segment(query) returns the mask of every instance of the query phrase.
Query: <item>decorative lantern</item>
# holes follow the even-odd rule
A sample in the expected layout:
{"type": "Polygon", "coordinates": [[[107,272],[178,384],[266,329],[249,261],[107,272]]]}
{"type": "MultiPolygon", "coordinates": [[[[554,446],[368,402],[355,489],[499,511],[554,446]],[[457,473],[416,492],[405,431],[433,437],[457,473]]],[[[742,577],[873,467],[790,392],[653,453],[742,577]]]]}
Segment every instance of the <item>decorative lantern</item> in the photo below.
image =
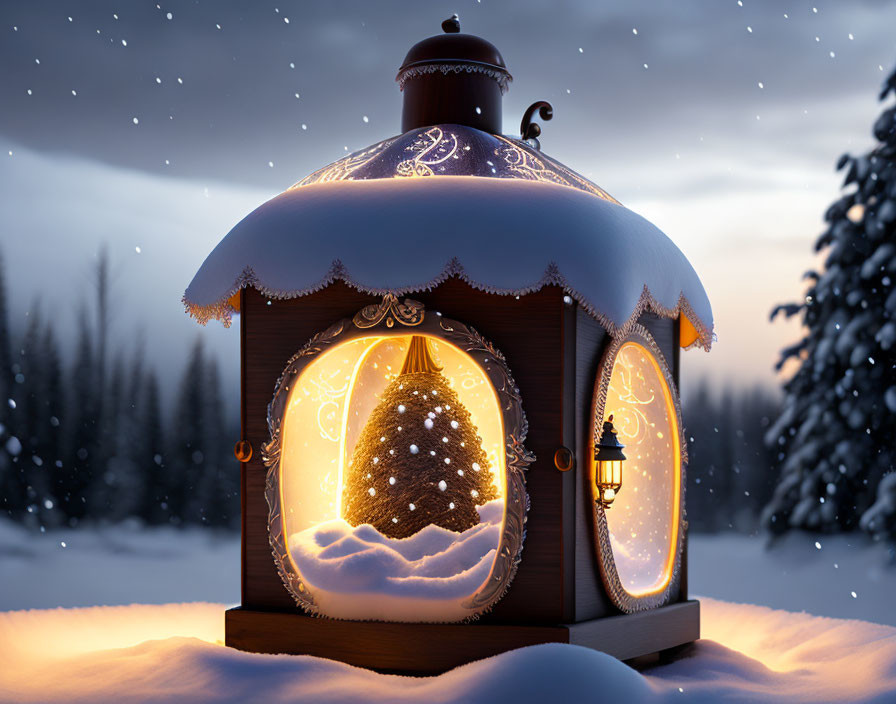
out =
{"type": "Polygon", "coordinates": [[[618,442],[616,430],[613,425],[613,415],[611,414],[603,425],[603,430],[599,441],[594,450],[594,457],[596,468],[595,483],[599,499],[604,508],[610,508],[622,485],[622,463],[626,459],[622,451],[625,447],[618,442]]]}
{"type": "Polygon", "coordinates": [[[687,597],[684,507],[684,456],[677,392],[680,347],[711,346],[713,314],[694,269],[668,237],[592,183],[540,151],[534,115],[550,120],[550,105],[536,101],[523,117],[519,139],[502,134],[501,99],[512,78],[498,49],[479,37],[461,33],[454,17],[440,34],[412,46],[396,77],[404,95],[402,133],[322,167],[240,221],[207,258],[184,294],[187,310],[202,323],[240,314],[242,431],[235,451],[242,464],[242,593],[240,606],[226,612],[226,644],[257,652],[307,653],[389,671],[432,674],[513,648],[544,642],[567,642],[597,648],[623,659],[676,647],[699,638],[699,604],[687,597]],[[626,448],[626,490],[621,492],[621,444],[601,429],[610,417],[626,448]]]}

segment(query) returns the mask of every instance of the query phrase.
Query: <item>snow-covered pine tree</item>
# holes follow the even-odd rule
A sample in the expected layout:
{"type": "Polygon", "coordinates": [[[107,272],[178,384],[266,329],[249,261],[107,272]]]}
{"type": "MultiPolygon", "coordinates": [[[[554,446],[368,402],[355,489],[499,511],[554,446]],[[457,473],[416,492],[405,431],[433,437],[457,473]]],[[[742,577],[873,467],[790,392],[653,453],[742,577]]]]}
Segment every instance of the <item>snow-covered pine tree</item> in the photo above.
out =
{"type": "Polygon", "coordinates": [[[240,501],[240,467],[233,454],[222,439],[235,436],[228,432],[217,359],[213,356],[209,356],[206,370],[205,397],[206,439],[204,444],[205,460],[205,472],[201,478],[199,487],[200,513],[204,524],[220,528],[236,527],[239,521],[240,501]]]}
{"type": "Polygon", "coordinates": [[[395,538],[405,538],[432,524],[460,533],[480,522],[476,507],[497,497],[481,439],[471,417],[432,358],[425,337],[413,336],[400,374],[392,380],[368,419],[352,455],[343,494],[344,504],[343,516],[351,525],[370,524],[382,534],[395,538]]]}
{"type": "Polygon", "coordinates": [[[778,400],[763,389],[747,391],[727,389],[718,394],[712,392],[709,383],[702,381],[687,397],[682,409],[688,444],[687,498],[690,530],[694,532],[715,532],[732,528],[747,532],[758,528],[759,515],[771,497],[774,487],[774,478],[767,471],[773,460],[773,453],[763,445],[763,436],[778,411],[778,400]]]}
{"type": "Polygon", "coordinates": [[[56,496],[56,479],[64,458],[63,448],[62,423],[65,395],[60,354],[51,322],[46,320],[41,338],[42,376],[41,383],[42,399],[38,432],[37,454],[41,462],[39,469],[43,474],[40,485],[45,493],[39,499],[39,517],[42,526],[49,527],[59,525],[66,518],[59,508],[56,496]]]}
{"type": "Polygon", "coordinates": [[[142,474],[142,501],[137,513],[147,524],[155,525],[167,522],[169,517],[169,496],[168,491],[164,435],[161,417],[159,384],[155,372],[151,371],[146,375],[145,388],[139,410],[139,418],[140,432],[136,438],[135,457],[142,474]]]}
{"type": "Polygon", "coordinates": [[[137,332],[131,359],[126,363],[121,354],[117,358],[113,370],[111,386],[118,386],[119,390],[109,389],[110,406],[116,408],[118,417],[110,422],[114,432],[114,455],[110,458],[107,471],[113,473],[114,503],[110,517],[114,520],[141,515],[147,490],[141,465],[141,452],[144,448],[142,441],[146,431],[140,411],[145,386],[144,341],[142,332],[137,332]]]}
{"type": "Polygon", "coordinates": [[[0,251],[0,512],[6,517],[19,518],[25,509],[26,500],[20,479],[19,457],[22,449],[18,434],[19,427],[14,398],[15,388],[12,355],[12,342],[8,322],[7,300],[4,262],[0,251]]]}
{"type": "MultiPolygon", "coordinates": [[[[779,368],[790,358],[801,360],[797,372],[785,385],[784,412],[766,435],[766,441],[777,449],[782,476],[764,515],[764,522],[774,533],[796,528],[833,531],[854,529],[875,500],[875,493],[885,473],[893,471],[896,452],[893,440],[896,427],[896,240],[896,106],[890,106],[875,123],[872,131],[879,144],[863,157],[841,156],[837,168],[846,170],[844,186],[850,188],[824,215],[829,226],[816,242],[816,251],[827,250],[823,272],[807,272],[810,284],[803,302],[776,307],[771,317],[782,311],[789,317],[801,313],[806,332],[802,340],[782,352],[779,368]]],[[[896,70],[882,89],[881,100],[896,92],[896,70]]],[[[878,515],[874,523],[881,524],[885,519],[878,515]]]]}
{"type": "Polygon", "coordinates": [[[11,471],[12,459],[6,447],[7,442],[15,435],[14,417],[8,400],[12,397],[13,381],[11,354],[11,341],[8,322],[7,299],[5,281],[5,267],[2,252],[0,250],[0,510],[4,509],[4,502],[2,488],[11,471]]]}
{"type": "Polygon", "coordinates": [[[12,503],[19,505],[21,512],[17,517],[35,528],[43,499],[47,493],[46,474],[41,468],[43,461],[40,455],[40,435],[44,420],[42,410],[44,399],[42,384],[44,369],[40,338],[42,326],[41,305],[36,299],[27,313],[27,323],[24,335],[14,354],[13,370],[16,375],[12,395],[18,423],[18,442],[20,449],[17,460],[17,471],[13,472],[6,488],[13,498],[12,503]]]}
{"type": "Polygon", "coordinates": [[[874,504],[862,515],[860,523],[861,527],[877,539],[886,540],[896,544],[896,472],[891,472],[883,477],[878,486],[877,498],[874,504]]]}
{"type": "Polygon", "coordinates": [[[142,497],[142,476],[134,456],[137,437],[141,431],[129,391],[132,385],[123,354],[119,351],[112,364],[106,403],[106,408],[108,419],[106,427],[106,462],[102,480],[95,483],[92,514],[103,516],[114,522],[120,521],[137,513],[142,497]]]}
{"type": "Polygon", "coordinates": [[[199,523],[201,502],[199,491],[202,478],[206,470],[207,409],[206,400],[206,359],[202,339],[197,338],[184,371],[176,403],[175,426],[172,432],[172,446],[166,466],[167,470],[168,502],[172,523],[179,524],[199,523]]]}
{"type": "Polygon", "coordinates": [[[88,314],[86,308],[82,307],[78,315],[76,352],[74,362],[69,373],[71,393],[68,398],[67,427],[70,433],[68,456],[56,474],[56,485],[57,504],[73,527],[88,514],[87,495],[94,478],[94,470],[99,471],[94,454],[97,442],[98,429],[97,418],[99,406],[97,398],[95,354],[88,314]]]}

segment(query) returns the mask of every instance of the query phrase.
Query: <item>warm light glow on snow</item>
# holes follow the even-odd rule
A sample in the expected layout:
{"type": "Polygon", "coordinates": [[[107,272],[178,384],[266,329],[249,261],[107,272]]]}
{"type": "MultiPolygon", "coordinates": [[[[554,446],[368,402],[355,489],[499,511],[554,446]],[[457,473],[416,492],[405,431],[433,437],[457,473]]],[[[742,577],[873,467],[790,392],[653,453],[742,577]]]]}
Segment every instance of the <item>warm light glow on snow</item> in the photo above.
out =
{"type": "Polygon", "coordinates": [[[769,701],[886,701],[896,688],[896,629],[871,623],[824,618],[708,599],[701,601],[703,638],[687,656],[663,667],[637,671],[601,652],[560,643],[532,646],[466,665],[437,677],[401,677],[386,675],[319,658],[245,653],[223,647],[223,604],[140,605],[0,613],[0,690],[5,700],[90,702],[172,700],[198,702],[237,701],[343,702],[476,704],[501,701],[593,701],[595,691],[608,701],[669,702],[769,701]]]}

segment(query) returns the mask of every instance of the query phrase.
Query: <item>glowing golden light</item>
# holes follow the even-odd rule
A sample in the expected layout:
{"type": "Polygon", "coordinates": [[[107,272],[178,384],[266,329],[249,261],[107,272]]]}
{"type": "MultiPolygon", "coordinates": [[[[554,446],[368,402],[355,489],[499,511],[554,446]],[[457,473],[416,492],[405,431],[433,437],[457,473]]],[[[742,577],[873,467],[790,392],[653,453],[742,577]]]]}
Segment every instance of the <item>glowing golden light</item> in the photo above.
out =
{"type": "Polygon", "coordinates": [[[576,188],[611,202],[618,203],[612,196],[580,175],[525,143],[502,136],[482,133],[477,130],[454,125],[452,131],[436,126],[410,132],[375,144],[359,152],[351,154],[316,171],[292,186],[290,190],[314,184],[346,180],[363,180],[385,178],[408,178],[438,176],[477,177],[512,179],[550,183],[576,188]]]}
{"type": "Polygon", "coordinates": [[[624,449],[617,437],[617,432],[613,424],[613,415],[611,414],[604,423],[600,438],[594,449],[595,475],[595,487],[599,500],[606,510],[610,508],[622,486],[623,476],[623,462],[626,458],[622,451],[624,449]]]}
{"type": "Polygon", "coordinates": [[[679,345],[683,348],[688,347],[699,339],[700,335],[697,329],[691,321],[684,315],[679,316],[680,326],[679,345]]]}
{"type": "Polygon", "coordinates": [[[452,133],[444,134],[440,128],[433,127],[420,134],[417,139],[406,149],[414,153],[413,157],[400,162],[396,168],[396,175],[404,177],[415,176],[431,176],[445,171],[444,163],[452,158],[456,158],[458,147],[457,137],[452,133]]]}
{"type": "Polygon", "coordinates": [[[597,461],[596,482],[601,492],[601,500],[608,506],[613,503],[617,494],[620,490],[622,485],[622,461],[618,460],[612,460],[608,461],[597,461]]]}
{"type": "MultiPolygon", "coordinates": [[[[612,492],[613,507],[606,515],[615,565],[622,587],[633,596],[644,596],[661,592],[671,581],[676,554],[681,506],[681,463],[677,414],[672,395],[658,362],[646,348],[630,340],[621,346],[613,365],[604,413],[605,420],[612,416],[619,440],[625,447],[625,489],[612,492]]],[[[622,480],[622,467],[614,468],[609,461],[602,470],[609,483],[615,479],[622,480]]],[[[597,462],[591,461],[591,481],[599,480],[597,462]]]]}
{"type": "MultiPolygon", "coordinates": [[[[379,403],[382,392],[399,372],[412,335],[378,336],[372,335],[344,342],[319,355],[304,369],[292,385],[282,425],[282,447],[280,461],[280,494],[285,532],[288,536],[325,521],[342,517],[342,491],[346,466],[370,414],[379,403]]],[[[472,358],[460,349],[442,339],[427,336],[430,346],[452,388],[470,413],[491,466],[491,478],[501,498],[505,495],[506,471],[503,418],[496,394],[486,374],[472,358]]]]}
{"type": "Polygon", "coordinates": [[[850,207],[846,214],[847,218],[852,222],[856,224],[860,223],[864,217],[865,213],[865,209],[864,205],[860,203],[857,203],[850,207]]]}

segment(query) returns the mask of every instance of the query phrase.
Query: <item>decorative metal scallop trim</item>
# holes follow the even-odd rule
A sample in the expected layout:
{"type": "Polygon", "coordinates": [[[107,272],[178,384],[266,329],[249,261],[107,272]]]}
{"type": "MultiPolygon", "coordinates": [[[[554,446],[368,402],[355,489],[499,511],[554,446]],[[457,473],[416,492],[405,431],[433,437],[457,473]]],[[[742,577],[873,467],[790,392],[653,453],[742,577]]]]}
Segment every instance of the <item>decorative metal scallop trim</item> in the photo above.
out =
{"type": "Polygon", "coordinates": [[[396,78],[401,91],[407,81],[416,77],[437,72],[445,74],[466,72],[471,73],[481,73],[495,80],[498,84],[502,94],[506,94],[513,77],[506,71],[487,64],[466,61],[429,63],[411,65],[401,70],[396,78]]]}
{"type": "Polygon", "coordinates": [[[342,320],[312,338],[290,359],[277,383],[267,416],[270,438],[261,450],[266,469],[265,495],[269,509],[268,518],[269,540],[278,574],[297,604],[309,614],[324,616],[291,560],[284,534],[279,486],[282,425],[292,383],[316,357],[336,344],[373,333],[384,336],[409,334],[402,326],[389,325],[390,313],[399,312],[401,325],[414,326],[414,334],[428,334],[452,343],[471,357],[488,377],[498,397],[504,423],[506,460],[505,520],[497,552],[488,579],[462,604],[470,613],[461,621],[472,621],[492,608],[505,594],[518,568],[524,543],[529,499],[525,489],[525,469],[536,457],[523,445],[529,429],[519,391],[502,353],[473,328],[435,314],[424,318],[424,304],[408,299],[398,302],[394,296],[387,295],[381,303],[365,307],[351,319],[342,320]]]}
{"type": "Polygon", "coordinates": [[[687,452],[683,431],[679,396],[665,357],[648,330],[639,324],[632,324],[625,333],[615,337],[601,360],[596,381],[592,404],[590,441],[592,446],[600,433],[613,366],[621,347],[627,342],[635,342],[646,348],[655,358],[671,395],[675,411],[676,433],[679,439],[680,467],[680,492],[678,531],[672,573],[668,583],[662,591],[644,596],[636,596],[627,591],[620,580],[612,550],[605,508],[600,501],[596,501],[593,485],[588,472],[583,473],[583,480],[589,483],[585,494],[590,496],[593,509],[595,549],[603,583],[614,605],[626,614],[667,605],[680,586],[681,555],[686,525],[685,499],[687,452]]]}
{"type": "Polygon", "coordinates": [[[557,285],[575,300],[614,337],[628,333],[644,312],[650,311],[661,317],[674,319],[684,314],[698,331],[698,339],[688,347],[700,347],[708,352],[715,338],[712,328],[699,318],[682,292],[674,307],[666,307],[657,300],[646,285],[634,309],[626,322],[619,325],[603,313],[585,296],[569,285],[555,262],[549,262],[541,279],[530,285],[517,288],[500,288],[481,283],[469,276],[460,260],[455,257],[448,262],[441,273],[428,281],[392,289],[370,287],[355,280],[340,260],[334,260],[328,272],[316,283],[302,289],[283,290],[270,288],[261,283],[251,267],[245,267],[234,283],[217,302],[205,305],[192,302],[184,294],[182,301],[188,314],[203,326],[215,318],[226,327],[230,326],[234,310],[228,301],[242,288],[254,288],[268,298],[281,300],[301,297],[316,292],[339,280],[358,291],[374,295],[392,294],[397,297],[416,292],[431,290],[450,278],[456,277],[478,290],[497,295],[521,296],[538,291],[546,286],[557,285]]]}

